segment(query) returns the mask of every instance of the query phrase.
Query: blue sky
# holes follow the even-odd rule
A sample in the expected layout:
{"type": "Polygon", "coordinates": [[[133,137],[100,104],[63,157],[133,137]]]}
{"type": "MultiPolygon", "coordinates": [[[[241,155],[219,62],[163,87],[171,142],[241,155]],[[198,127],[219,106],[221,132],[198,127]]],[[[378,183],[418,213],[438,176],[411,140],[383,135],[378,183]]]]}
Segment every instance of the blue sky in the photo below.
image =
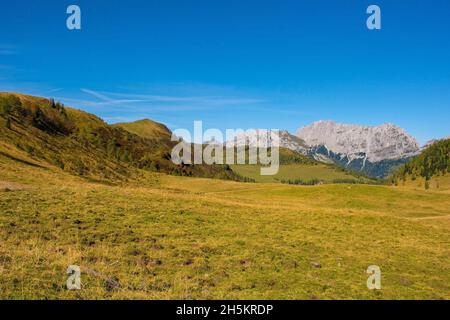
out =
{"type": "Polygon", "coordinates": [[[299,127],[321,119],[332,119],[340,122],[374,125],[391,122],[404,128],[422,143],[429,139],[450,136],[450,2],[446,0],[406,0],[384,1],[344,0],[335,1],[231,0],[150,1],[76,0],[21,1],[2,1],[0,13],[0,91],[17,91],[55,98],[69,105],[97,114],[109,122],[128,121],[144,118],[151,118],[168,124],[171,129],[182,128],[192,129],[194,120],[202,120],[207,128],[273,128],[294,131],[299,127]],[[366,27],[366,8],[371,4],[380,5],[382,12],[382,31],[369,31],[366,27]],[[71,4],[80,5],[82,14],[82,31],[69,31],[66,27],[66,8],[71,4]]]}

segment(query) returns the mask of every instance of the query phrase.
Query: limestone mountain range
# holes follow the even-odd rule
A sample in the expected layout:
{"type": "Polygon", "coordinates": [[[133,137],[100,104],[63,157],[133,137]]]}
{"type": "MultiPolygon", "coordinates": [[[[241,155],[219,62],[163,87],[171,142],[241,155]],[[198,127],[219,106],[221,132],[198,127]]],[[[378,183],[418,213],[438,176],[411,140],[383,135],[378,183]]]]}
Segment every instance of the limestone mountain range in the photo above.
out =
{"type": "MultiPolygon", "coordinates": [[[[344,124],[329,120],[321,120],[298,129],[295,135],[285,130],[279,130],[279,139],[280,147],[284,147],[312,157],[323,162],[335,163],[345,168],[357,171],[361,171],[371,176],[378,177],[385,177],[391,173],[394,168],[404,163],[412,157],[418,155],[424,147],[433,143],[432,140],[421,148],[416,139],[399,126],[389,123],[382,124],[377,126],[369,126],[350,124],[344,124]]],[[[263,137],[262,145],[271,146],[270,136],[267,131],[258,129],[253,136],[237,136],[236,140],[238,144],[245,142],[250,145],[257,145],[257,137],[263,137]]]]}

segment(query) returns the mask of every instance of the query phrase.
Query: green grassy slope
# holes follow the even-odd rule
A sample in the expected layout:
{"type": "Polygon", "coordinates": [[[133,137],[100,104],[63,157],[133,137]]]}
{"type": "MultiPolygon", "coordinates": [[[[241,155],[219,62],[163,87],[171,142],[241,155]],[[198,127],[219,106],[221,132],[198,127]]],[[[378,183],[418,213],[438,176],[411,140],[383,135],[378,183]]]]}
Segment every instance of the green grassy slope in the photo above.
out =
{"type": "Polygon", "coordinates": [[[273,184],[250,184],[227,181],[170,176],[139,170],[136,178],[117,186],[92,183],[51,166],[42,169],[24,151],[13,155],[23,161],[0,155],[0,298],[7,299],[99,299],[123,298],[142,299],[270,299],[450,299],[449,251],[450,243],[450,195],[383,186],[355,185],[328,185],[308,187],[273,184]],[[374,263],[382,269],[382,291],[369,291],[366,286],[366,268],[374,263]],[[66,291],[67,267],[74,264],[81,266],[82,290],[66,291]]]}
{"type": "MultiPolygon", "coordinates": [[[[323,183],[376,183],[377,181],[359,174],[345,170],[333,164],[325,164],[317,161],[309,157],[285,148],[279,148],[280,164],[279,171],[276,175],[268,176],[262,176],[260,173],[260,165],[232,165],[231,168],[239,175],[250,179],[256,182],[261,182],[265,183],[272,182],[278,182],[294,184],[323,183]]],[[[248,149],[246,157],[248,158],[248,149]]]]}
{"type": "Polygon", "coordinates": [[[279,171],[276,175],[270,176],[260,176],[260,167],[255,165],[235,165],[231,166],[234,172],[238,173],[239,175],[253,179],[257,182],[278,182],[289,183],[289,181],[293,184],[301,180],[301,182],[306,183],[313,180],[319,183],[344,183],[342,182],[351,183],[351,182],[358,183],[362,182],[373,183],[375,182],[373,180],[362,178],[355,176],[350,173],[331,165],[321,164],[307,165],[309,164],[281,164],[279,170],[279,171]]]}
{"type": "Polygon", "coordinates": [[[163,124],[153,121],[148,119],[139,120],[134,122],[126,123],[116,123],[111,126],[122,128],[130,132],[142,137],[152,139],[156,138],[157,139],[169,139],[170,141],[171,135],[171,131],[163,124]]]}
{"type": "MultiPolygon", "coordinates": [[[[134,177],[136,168],[181,175],[211,177],[230,179],[239,179],[234,173],[223,166],[191,165],[175,165],[170,159],[170,153],[175,142],[170,141],[170,136],[166,133],[156,137],[150,138],[137,135],[121,128],[108,125],[101,119],[91,114],[64,106],[51,100],[20,94],[0,93],[0,141],[4,147],[1,151],[6,154],[12,150],[24,151],[32,158],[57,166],[70,173],[94,179],[108,180],[112,181],[128,179],[134,177]]],[[[152,128],[163,130],[161,126],[151,122],[152,128]]],[[[146,120],[145,125],[151,124],[146,120]]]]}

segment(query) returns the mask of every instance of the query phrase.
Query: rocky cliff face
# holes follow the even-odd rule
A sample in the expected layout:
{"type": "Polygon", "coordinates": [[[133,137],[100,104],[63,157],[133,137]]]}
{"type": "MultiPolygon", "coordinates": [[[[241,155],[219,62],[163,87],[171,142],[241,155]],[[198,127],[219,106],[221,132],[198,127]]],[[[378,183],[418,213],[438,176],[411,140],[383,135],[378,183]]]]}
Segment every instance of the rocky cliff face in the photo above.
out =
{"type": "Polygon", "coordinates": [[[393,167],[401,164],[411,157],[416,155],[421,151],[415,138],[406,133],[402,128],[392,124],[385,124],[378,126],[367,126],[344,124],[340,124],[333,121],[319,121],[301,128],[297,132],[297,136],[306,142],[310,147],[309,153],[314,157],[326,157],[339,164],[350,169],[362,171],[372,176],[383,177],[390,173],[393,167]]]}
{"type": "Polygon", "coordinates": [[[392,124],[385,124],[378,126],[365,126],[344,124],[340,124],[333,121],[319,121],[305,127],[301,128],[297,132],[297,136],[302,139],[310,146],[318,146],[323,145],[329,150],[335,153],[346,155],[350,161],[363,158],[371,162],[376,162],[389,159],[389,160],[400,159],[414,155],[420,150],[416,139],[409,135],[401,128],[392,124]]]}
{"type": "MultiPolygon", "coordinates": [[[[273,146],[273,140],[270,131],[263,129],[259,129],[250,131],[245,134],[241,134],[237,135],[235,139],[236,145],[241,145],[258,146],[258,139],[260,147],[269,147],[273,146]]],[[[303,140],[291,134],[285,130],[278,130],[279,143],[279,147],[283,147],[300,153],[304,155],[308,153],[309,148],[303,140]]],[[[277,131],[273,131],[272,134],[273,134],[277,131]]]]}
{"type": "MultiPolygon", "coordinates": [[[[356,171],[361,171],[372,177],[386,177],[396,167],[404,163],[412,157],[420,153],[420,149],[416,139],[394,124],[385,124],[378,126],[367,126],[344,124],[340,124],[333,121],[319,121],[310,125],[300,128],[295,136],[284,130],[279,130],[279,146],[307,155],[321,162],[335,163],[345,168],[356,171]]],[[[237,145],[244,145],[257,146],[258,138],[261,146],[271,147],[273,143],[269,131],[259,129],[250,134],[243,134],[236,137],[237,145]]]]}

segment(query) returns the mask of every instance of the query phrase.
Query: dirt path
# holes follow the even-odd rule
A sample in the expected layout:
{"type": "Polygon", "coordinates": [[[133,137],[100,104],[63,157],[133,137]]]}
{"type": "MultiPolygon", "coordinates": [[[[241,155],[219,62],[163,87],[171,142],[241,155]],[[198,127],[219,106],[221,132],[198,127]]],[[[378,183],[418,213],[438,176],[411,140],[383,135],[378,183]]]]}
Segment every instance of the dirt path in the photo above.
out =
{"type": "Polygon", "coordinates": [[[442,219],[446,219],[446,218],[450,219],[450,215],[444,215],[442,216],[437,216],[425,217],[413,218],[409,218],[407,219],[416,220],[427,220],[442,219]]]}
{"type": "Polygon", "coordinates": [[[30,189],[30,186],[25,185],[12,182],[4,181],[0,181],[0,191],[14,191],[30,189]]]}

